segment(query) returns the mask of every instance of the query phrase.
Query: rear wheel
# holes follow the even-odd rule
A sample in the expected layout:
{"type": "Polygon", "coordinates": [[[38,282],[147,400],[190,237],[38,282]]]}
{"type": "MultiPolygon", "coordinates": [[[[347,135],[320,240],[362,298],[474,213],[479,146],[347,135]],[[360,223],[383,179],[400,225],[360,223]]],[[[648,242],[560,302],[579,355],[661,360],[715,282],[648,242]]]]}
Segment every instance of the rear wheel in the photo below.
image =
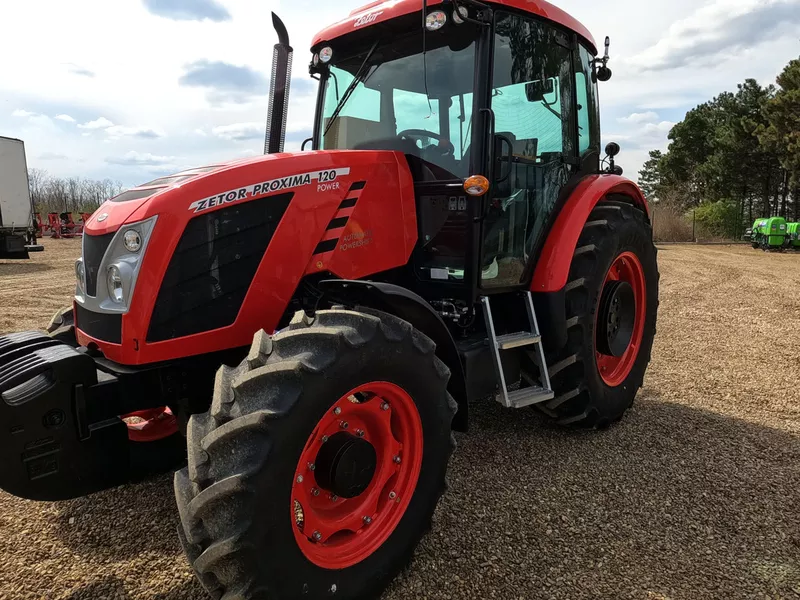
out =
{"type": "Polygon", "coordinates": [[[247,599],[315,598],[332,596],[351,599],[377,597],[408,560],[431,521],[432,514],[445,486],[444,478],[452,446],[451,423],[457,406],[446,390],[450,372],[435,356],[433,342],[406,322],[391,315],[366,309],[319,311],[313,320],[298,313],[289,328],[271,337],[259,331],[247,358],[235,369],[224,367],[218,372],[211,411],[191,417],[188,428],[189,466],[175,475],[175,491],[182,524],[179,532],[185,551],[199,579],[213,596],[247,599]]]}
{"type": "Polygon", "coordinates": [[[608,201],[597,204],[584,227],[575,251],[566,288],[566,304],[568,339],[566,346],[558,352],[549,352],[547,358],[554,399],[538,407],[561,424],[580,427],[603,427],[618,420],[631,405],[643,379],[649,361],[656,328],[659,276],[651,228],[642,211],[628,203],[608,201]]]}

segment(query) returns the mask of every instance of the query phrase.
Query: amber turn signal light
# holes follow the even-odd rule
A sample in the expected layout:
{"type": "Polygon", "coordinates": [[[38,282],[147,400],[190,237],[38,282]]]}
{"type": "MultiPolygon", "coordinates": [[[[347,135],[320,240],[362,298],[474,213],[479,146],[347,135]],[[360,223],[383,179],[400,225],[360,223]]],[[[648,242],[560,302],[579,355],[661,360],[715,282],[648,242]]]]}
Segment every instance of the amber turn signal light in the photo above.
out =
{"type": "Polygon", "coordinates": [[[481,175],[474,175],[467,178],[464,182],[464,189],[466,193],[472,196],[481,196],[488,192],[490,185],[488,179],[481,175]]]}

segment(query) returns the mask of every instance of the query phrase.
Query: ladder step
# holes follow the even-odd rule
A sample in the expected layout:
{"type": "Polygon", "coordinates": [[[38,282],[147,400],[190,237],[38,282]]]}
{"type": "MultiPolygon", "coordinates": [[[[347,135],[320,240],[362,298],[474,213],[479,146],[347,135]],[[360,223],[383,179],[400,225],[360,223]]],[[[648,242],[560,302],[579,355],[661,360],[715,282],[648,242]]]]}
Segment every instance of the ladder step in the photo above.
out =
{"type": "Polygon", "coordinates": [[[498,336],[496,337],[498,349],[505,350],[535,344],[541,342],[541,336],[530,332],[523,331],[523,332],[514,333],[498,336]]]}
{"type": "MultiPolygon", "coordinates": [[[[507,393],[510,407],[515,408],[521,408],[545,402],[554,398],[554,391],[538,386],[521,388],[507,393]]],[[[503,404],[502,399],[498,400],[503,404]]]]}

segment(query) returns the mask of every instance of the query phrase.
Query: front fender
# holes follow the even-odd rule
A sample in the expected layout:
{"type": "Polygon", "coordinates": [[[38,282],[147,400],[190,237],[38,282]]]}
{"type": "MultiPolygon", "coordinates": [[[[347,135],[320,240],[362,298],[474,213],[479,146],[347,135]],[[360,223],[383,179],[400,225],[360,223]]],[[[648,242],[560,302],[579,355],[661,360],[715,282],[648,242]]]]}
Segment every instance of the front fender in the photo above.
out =
{"type": "Polygon", "coordinates": [[[319,285],[323,292],[335,302],[354,309],[358,304],[393,314],[407,321],[431,339],[436,345],[436,355],[450,369],[451,375],[448,385],[448,390],[458,404],[458,410],[453,421],[453,429],[466,432],[468,424],[468,403],[465,374],[454,339],[441,317],[423,298],[403,287],[387,283],[358,280],[323,280],[319,285]]]}

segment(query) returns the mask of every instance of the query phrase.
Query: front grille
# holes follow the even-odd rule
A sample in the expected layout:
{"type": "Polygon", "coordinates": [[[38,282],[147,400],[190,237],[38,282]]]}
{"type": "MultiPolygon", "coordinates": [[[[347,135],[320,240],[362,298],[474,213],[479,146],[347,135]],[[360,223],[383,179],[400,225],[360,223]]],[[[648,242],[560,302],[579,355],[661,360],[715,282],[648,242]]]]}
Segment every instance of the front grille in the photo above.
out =
{"type": "Polygon", "coordinates": [[[89,296],[96,297],[96,293],[100,264],[105,253],[115,234],[113,231],[112,233],[96,236],[84,234],[83,239],[83,259],[86,277],[86,292],[89,296]]]}
{"type": "Polygon", "coordinates": [[[220,210],[194,217],[187,225],[172,257],[161,285],[149,326],[147,341],[154,342],[181,337],[230,325],[234,322],[266,249],[294,194],[286,193],[238,204],[234,204],[220,210]]]}
{"type": "Polygon", "coordinates": [[[99,313],[90,311],[83,307],[80,303],[76,303],[75,321],[76,327],[88,335],[96,339],[117,344],[121,344],[121,336],[122,314],[99,313]]]}

